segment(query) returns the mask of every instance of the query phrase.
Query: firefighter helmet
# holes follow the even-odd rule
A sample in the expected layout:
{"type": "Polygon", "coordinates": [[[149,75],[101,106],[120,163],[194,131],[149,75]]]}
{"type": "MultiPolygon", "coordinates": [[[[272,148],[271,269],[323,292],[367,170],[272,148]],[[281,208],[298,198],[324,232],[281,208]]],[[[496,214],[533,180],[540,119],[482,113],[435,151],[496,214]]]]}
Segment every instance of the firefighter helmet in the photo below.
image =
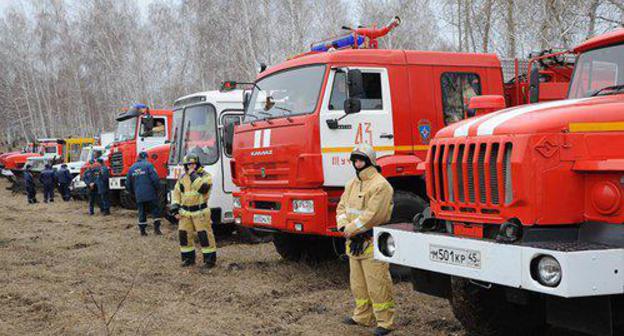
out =
{"type": "Polygon", "coordinates": [[[186,155],[183,160],[183,165],[185,166],[191,164],[195,164],[199,166],[201,166],[201,164],[200,160],[198,156],[193,154],[188,154],[190,155],[186,155]]]}
{"type": "Polygon", "coordinates": [[[377,166],[376,159],[376,155],[375,151],[373,147],[366,143],[363,143],[356,146],[351,153],[350,158],[351,161],[355,161],[355,159],[359,158],[365,161],[369,161],[372,166],[377,166]]]}

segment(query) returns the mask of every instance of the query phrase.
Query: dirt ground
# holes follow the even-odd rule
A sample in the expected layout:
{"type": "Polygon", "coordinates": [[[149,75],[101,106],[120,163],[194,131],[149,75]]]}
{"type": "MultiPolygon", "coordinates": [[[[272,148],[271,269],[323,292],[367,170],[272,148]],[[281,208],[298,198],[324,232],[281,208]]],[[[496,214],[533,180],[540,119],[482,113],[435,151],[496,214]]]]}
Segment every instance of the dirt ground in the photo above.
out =
{"type": "MultiPolygon", "coordinates": [[[[204,274],[197,268],[181,269],[175,228],[167,224],[164,228],[164,236],[139,237],[134,212],[114,208],[111,217],[88,216],[85,202],[57,202],[50,204],[27,205],[25,195],[13,195],[6,189],[7,181],[1,181],[0,189],[0,335],[44,334],[48,335],[369,335],[372,329],[344,326],[339,322],[352,310],[353,300],[348,289],[348,268],[346,263],[337,261],[315,266],[282,261],[271,244],[248,245],[239,242],[235,236],[219,238],[218,267],[204,274]]],[[[395,285],[398,314],[396,335],[464,335],[461,325],[454,319],[446,301],[415,293],[408,282],[395,285]]]]}

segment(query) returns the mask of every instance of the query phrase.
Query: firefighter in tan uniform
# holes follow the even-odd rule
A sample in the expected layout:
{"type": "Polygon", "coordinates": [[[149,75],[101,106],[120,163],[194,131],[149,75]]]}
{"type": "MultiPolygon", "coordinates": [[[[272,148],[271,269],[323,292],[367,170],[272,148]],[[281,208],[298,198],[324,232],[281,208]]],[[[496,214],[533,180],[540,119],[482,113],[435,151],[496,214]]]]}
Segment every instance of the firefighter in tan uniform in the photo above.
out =
{"type": "Polygon", "coordinates": [[[374,150],[369,144],[360,144],[352,151],[350,159],[353,163],[357,176],[348,182],[337,208],[337,226],[347,239],[346,247],[350,265],[350,283],[356,306],[352,316],[345,319],[344,324],[371,326],[376,321],[377,326],[374,335],[386,335],[393,329],[394,315],[393,285],[390,274],[388,264],[373,259],[372,227],[387,223],[390,219],[393,205],[392,201],[393,189],[384,177],[379,173],[380,169],[376,164],[376,155],[374,150]]]}
{"type": "Polygon", "coordinates": [[[183,161],[185,171],[179,179],[174,188],[172,195],[172,204],[171,209],[175,216],[179,221],[179,240],[183,267],[187,267],[195,264],[195,255],[194,236],[196,234],[200,244],[205,267],[210,268],[214,267],[216,263],[216,244],[214,235],[212,230],[211,213],[207,205],[209,194],[212,184],[212,179],[210,174],[204,171],[199,159],[197,155],[187,155],[183,161]]]}

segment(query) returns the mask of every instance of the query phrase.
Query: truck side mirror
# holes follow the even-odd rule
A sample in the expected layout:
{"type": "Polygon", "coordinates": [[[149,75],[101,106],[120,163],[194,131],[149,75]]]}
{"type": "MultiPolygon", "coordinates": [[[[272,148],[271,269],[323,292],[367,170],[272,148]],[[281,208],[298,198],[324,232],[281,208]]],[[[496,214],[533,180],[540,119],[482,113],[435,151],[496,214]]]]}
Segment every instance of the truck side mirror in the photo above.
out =
{"type": "Polygon", "coordinates": [[[235,123],[228,123],[223,129],[223,138],[224,148],[226,153],[232,153],[233,143],[234,129],[235,123]]]}
{"type": "Polygon", "coordinates": [[[250,101],[251,95],[251,93],[247,91],[243,93],[243,110],[245,110],[246,111],[250,101]]]}
{"type": "Polygon", "coordinates": [[[346,84],[347,88],[348,96],[344,103],[344,110],[346,114],[351,114],[360,112],[361,108],[361,102],[360,98],[363,96],[364,92],[363,83],[363,79],[361,71],[357,69],[352,69],[347,72],[346,84]]]}
{"type": "Polygon", "coordinates": [[[535,65],[534,65],[531,70],[529,84],[529,103],[537,103],[539,100],[539,88],[540,80],[539,67],[535,65]]]}
{"type": "Polygon", "coordinates": [[[505,98],[501,95],[482,95],[472,97],[469,102],[466,118],[483,115],[489,113],[502,109],[506,108],[505,98]],[[471,116],[470,111],[474,111],[471,116]]]}

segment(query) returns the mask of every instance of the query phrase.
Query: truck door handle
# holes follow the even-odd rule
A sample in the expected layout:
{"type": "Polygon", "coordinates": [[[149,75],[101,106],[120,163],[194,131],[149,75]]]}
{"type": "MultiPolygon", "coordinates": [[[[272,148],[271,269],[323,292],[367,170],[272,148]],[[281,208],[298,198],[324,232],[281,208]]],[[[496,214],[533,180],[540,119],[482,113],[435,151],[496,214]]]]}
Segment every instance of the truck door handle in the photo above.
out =
{"type": "Polygon", "coordinates": [[[394,135],[393,137],[393,134],[389,134],[385,133],[383,134],[382,134],[379,136],[380,138],[393,139],[394,135]]]}

